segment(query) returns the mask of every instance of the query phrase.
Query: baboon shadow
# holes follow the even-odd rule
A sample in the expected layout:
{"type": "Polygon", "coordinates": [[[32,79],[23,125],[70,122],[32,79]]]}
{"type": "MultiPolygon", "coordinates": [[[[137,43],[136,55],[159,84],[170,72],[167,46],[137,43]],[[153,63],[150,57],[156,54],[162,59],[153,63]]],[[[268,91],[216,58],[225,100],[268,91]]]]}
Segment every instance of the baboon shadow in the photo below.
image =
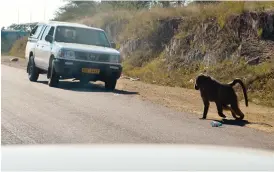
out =
{"type": "Polygon", "coordinates": [[[227,119],[223,119],[219,120],[215,119],[206,119],[208,120],[212,120],[220,122],[224,125],[240,126],[243,127],[247,125],[248,124],[255,124],[262,125],[270,127],[274,127],[272,125],[264,123],[250,122],[247,120],[243,120],[227,119]]]}
{"type": "Polygon", "coordinates": [[[225,125],[239,126],[244,127],[245,125],[250,124],[250,122],[246,120],[242,120],[228,119],[224,119],[220,120],[215,120],[218,121],[225,125]]]}
{"type": "MultiPolygon", "coordinates": [[[[129,95],[140,94],[137,92],[135,92],[123,90],[114,89],[116,90],[110,91],[106,90],[102,84],[95,83],[91,83],[91,82],[85,85],[83,85],[79,82],[68,81],[64,81],[60,80],[58,86],[55,88],[60,89],[73,91],[80,92],[111,92],[116,94],[120,94],[129,95]]],[[[39,83],[48,85],[48,81],[37,81],[39,83]]]]}

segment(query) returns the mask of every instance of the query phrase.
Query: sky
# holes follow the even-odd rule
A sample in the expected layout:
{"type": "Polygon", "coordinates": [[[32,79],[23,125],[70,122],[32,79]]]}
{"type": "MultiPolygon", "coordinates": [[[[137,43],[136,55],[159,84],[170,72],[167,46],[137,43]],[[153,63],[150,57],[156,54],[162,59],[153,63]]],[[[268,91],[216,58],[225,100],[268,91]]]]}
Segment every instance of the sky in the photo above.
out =
{"type": "Polygon", "coordinates": [[[62,0],[4,0],[6,1],[1,1],[0,8],[0,27],[4,26],[6,27],[12,24],[13,23],[26,23],[33,22],[46,21],[52,19],[54,16],[55,11],[60,7],[66,3],[62,0]],[[19,14],[18,16],[18,12],[19,10],[19,14]]]}
{"type": "MultiPolygon", "coordinates": [[[[56,11],[60,7],[64,5],[66,5],[65,4],[64,0],[2,0],[0,4],[0,27],[4,26],[6,27],[14,23],[23,23],[36,22],[47,21],[53,18],[56,11]]],[[[97,0],[95,1],[99,1],[101,0],[97,0]]],[[[191,1],[193,0],[188,0],[191,1]]]]}

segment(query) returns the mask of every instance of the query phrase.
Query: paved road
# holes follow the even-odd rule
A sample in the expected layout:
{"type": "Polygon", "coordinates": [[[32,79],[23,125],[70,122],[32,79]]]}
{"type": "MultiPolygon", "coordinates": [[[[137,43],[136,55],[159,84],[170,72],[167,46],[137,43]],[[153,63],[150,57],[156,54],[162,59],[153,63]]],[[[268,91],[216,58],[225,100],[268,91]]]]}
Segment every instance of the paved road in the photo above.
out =
{"type": "Polygon", "coordinates": [[[97,85],[90,85],[85,88],[80,88],[77,82],[71,82],[65,81],[61,82],[60,88],[48,88],[46,76],[40,75],[38,83],[29,82],[25,70],[15,68],[1,65],[2,69],[2,134],[2,144],[30,144],[93,143],[177,143],[223,145],[274,149],[274,135],[262,132],[252,129],[238,126],[226,125],[222,128],[211,128],[209,120],[199,120],[197,116],[192,114],[180,113],[158,105],[138,99],[134,93],[118,90],[115,93],[111,92],[105,92],[103,88],[97,85]]]}

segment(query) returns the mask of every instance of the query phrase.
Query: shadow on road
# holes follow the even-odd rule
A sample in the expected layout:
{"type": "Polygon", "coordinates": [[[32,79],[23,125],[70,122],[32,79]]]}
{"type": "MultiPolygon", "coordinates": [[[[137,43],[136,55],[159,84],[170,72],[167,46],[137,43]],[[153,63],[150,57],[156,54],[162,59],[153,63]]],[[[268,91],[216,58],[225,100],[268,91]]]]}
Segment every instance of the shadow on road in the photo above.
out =
{"type": "Polygon", "coordinates": [[[206,119],[208,120],[212,120],[220,122],[224,125],[240,126],[242,127],[248,124],[253,124],[264,125],[270,127],[274,127],[269,124],[263,123],[250,122],[246,120],[242,120],[228,119],[217,120],[215,119],[206,119]]]}
{"type": "Polygon", "coordinates": [[[250,122],[246,120],[242,120],[228,119],[224,119],[220,120],[215,120],[218,121],[226,125],[241,126],[243,127],[244,126],[248,124],[250,124],[250,122]]]}
{"type": "MultiPolygon", "coordinates": [[[[138,92],[134,92],[122,90],[115,89],[114,91],[107,91],[104,87],[104,85],[100,84],[89,83],[85,85],[80,84],[80,82],[66,81],[59,81],[58,88],[58,89],[62,89],[67,90],[81,92],[112,92],[112,93],[128,95],[139,94],[138,92]]],[[[49,81],[36,81],[39,83],[46,84],[47,86],[48,82],[49,81]]]]}

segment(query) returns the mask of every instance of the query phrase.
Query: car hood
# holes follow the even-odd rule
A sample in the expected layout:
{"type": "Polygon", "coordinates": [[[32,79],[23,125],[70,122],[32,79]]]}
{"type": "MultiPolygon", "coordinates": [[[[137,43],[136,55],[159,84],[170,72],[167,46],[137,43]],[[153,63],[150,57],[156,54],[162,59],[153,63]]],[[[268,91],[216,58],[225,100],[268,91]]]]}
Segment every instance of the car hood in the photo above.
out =
{"type": "Polygon", "coordinates": [[[112,48],[106,47],[97,46],[91,45],[79,44],[71,43],[67,43],[55,42],[56,45],[60,48],[68,49],[78,51],[83,51],[96,53],[111,54],[116,54],[116,55],[120,54],[120,52],[112,48]]]}
{"type": "Polygon", "coordinates": [[[195,170],[218,171],[233,171],[238,170],[251,171],[274,171],[274,155],[272,150],[266,150],[241,148],[207,145],[157,145],[153,144],[149,145],[129,145],[125,144],[119,145],[111,144],[113,145],[43,145],[1,146],[2,162],[2,171],[10,170],[14,171],[18,170],[23,171],[46,171],[51,170],[72,171],[80,171],[105,170],[110,171],[121,170],[138,170],[136,171],[149,170],[158,171],[167,170],[178,171],[176,170],[189,171],[195,170]]]}

